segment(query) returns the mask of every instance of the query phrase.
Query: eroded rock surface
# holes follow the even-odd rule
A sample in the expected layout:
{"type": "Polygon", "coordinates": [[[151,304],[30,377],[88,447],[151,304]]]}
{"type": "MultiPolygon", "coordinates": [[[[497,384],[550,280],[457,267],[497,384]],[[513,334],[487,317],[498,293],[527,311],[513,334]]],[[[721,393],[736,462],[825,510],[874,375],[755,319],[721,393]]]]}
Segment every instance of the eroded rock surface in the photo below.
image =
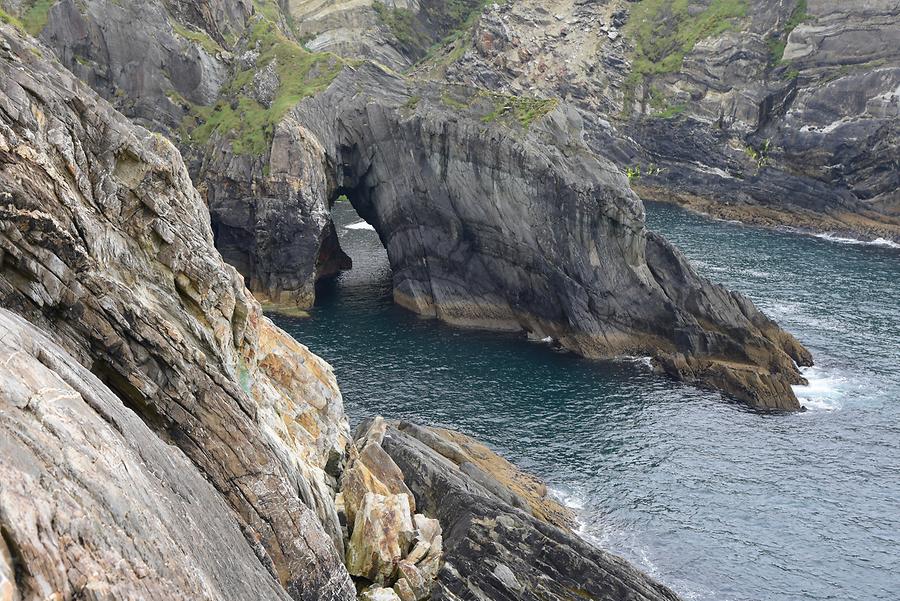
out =
{"type": "Polygon", "coordinates": [[[360,215],[375,227],[387,249],[393,273],[395,301],[413,311],[459,325],[528,332],[540,337],[550,336],[565,347],[589,357],[651,354],[672,376],[713,386],[762,409],[800,409],[790,385],[803,381],[795,364],[810,365],[811,356],[799,343],[756,310],[749,300],[700,278],[675,248],[645,229],[643,205],[615,166],[591,152],[584,143],[584,124],[577,111],[551,100],[519,99],[460,86],[413,83],[370,65],[344,70],[326,91],[302,103],[293,113],[320,141],[338,179],[337,189],[347,192],[360,215]]]}
{"type": "Polygon", "coordinates": [[[526,0],[489,5],[476,26],[420,69],[420,76],[477,85],[517,95],[539,93],[568,99],[587,115],[589,145],[625,170],[640,171],[639,190],[643,197],[674,201],[725,218],[805,228],[900,240],[900,213],[898,209],[900,137],[900,8],[894,0],[833,2],[818,0],[735,2],[695,0],[677,5],[647,1],[574,2],[570,0],[526,0]]]}
{"type": "Polygon", "coordinates": [[[0,599],[189,599],[227,600],[290,599],[242,532],[231,507],[178,448],[165,443],[103,383],[43,333],[20,317],[0,308],[0,512],[3,537],[0,541],[0,599]]]}
{"type": "MultiPolygon", "coordinates": [[[[178,151],[165,138],[133,125],[59,65],[43,58],[45,51],[3,26],[0,36],[0,303],[53,334],[61,347],[98,378],[161,439],[183,453],[226,501],[259,563],[295,599],[350,599],[355,592],[341,561],[341,535],[325,469],[330,456],[341,453],[348,436],[341,398],[330,367],[300,346],[266,319],[236,272],[225,264],[213,246],[208,214],[189,177],[178,151]]],[[[69,586],[79,586],[77,572],[69,572],[69,586]]]]}
{"type": "MultiPolygon", "coordinates": [[[[526,508],[553,502],[539,495],[522,496],[522,509],[509,504],[508,497],[516,494],[503,483],[510,478],[503,476],[486,486],[486,481],[472,478],[465,470],[469,448],[480,448],[479,455],[488,464],[503,464],[500,458],[489,459],[483,447],[459,434],[402,423],[388,427],[382,446],[401,469],[423,512],[438,519],[442,528],[443,561],[430,599],[517,600],[557,599],[574,601],[588,598],[607,601],[626,599],[638,601],[676,601],[677,595],[630,567],[624,560],[592,547],[565,528],[545,522],[526,508]]],[[[492,479],[491,472],[484,472],[486,480],[492,479]]]]}

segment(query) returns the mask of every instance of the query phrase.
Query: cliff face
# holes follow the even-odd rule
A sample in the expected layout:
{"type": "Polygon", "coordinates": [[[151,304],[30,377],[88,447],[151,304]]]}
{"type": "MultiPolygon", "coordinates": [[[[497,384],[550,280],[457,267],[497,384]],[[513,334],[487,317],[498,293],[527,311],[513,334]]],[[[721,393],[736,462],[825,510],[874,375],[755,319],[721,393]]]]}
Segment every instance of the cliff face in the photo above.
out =
{"type": "Polygon", "coordinates": [[[479,85],[516,94],[526,89],[569,99],[589,116],[589,144],[635,175],[636,190],[649,198],[676,200],[717,215],[768,224],[780,223],[820,230],[845,231],[871,238],[900,239],[900,217],[897,207],[900,106],[900,9],[895,2],[727,2],[720,0],[662,3],[651,0],[590,2],[524,0],[488,8],[472,30],[419,70],[422,76],[479,85]]]}
{"type": "Polygon", "coordinates": [[[339,191],[347,193],[359,213],[375,227],[387,249],[393,273],[395,301],[417,312],[458,325],[527,331],[540,337],[551,336],[565,347],[589,357],[610,357],[625,354],[650,354],[672,376],[715,386],[759,408],[799,409],[789,385],[801,380],[794,363],[809,364],[809,354],[791,337],[757,311],[748,300],[699,278],[675,249],[645,229],[643,207],[619,171],[589,151],[583,140],[583,122],[576,111],[554,102],[487,94],[463,87],[411,83],[371,66],[343,72],[325,92],[302,103],[294,113],[322,142],[339,191]]]}
{"type": "MultiPolygon", "coordinates": [[[[397,302],[415,311],[461,325],[520,330],[556,339],[564,346],[591,358],[650,353],[661,372],[722,390],[761,409],[800,409],[790,386],[803,381],[795,364],[810,364],[809,353],[745,300],[698,278],[674,249],[644,230],[643,207],[615,166],[598,149],[623,157],[621,145],[605,124],[557,102],[406,78],[366,63],[359,64],[302,49],[295,36],[299,2],[286,14],[273,4],[202,3],[194,13],[161,0],[125,9],[107,6],[107,0],[91,0],[72,22],[85,23],[94,47],[107,49],[106,71],[114,82],[128,79],[128,70],[113,68],[129,58],[116,20],[102,20],[104,12],[149,11],[160,18],[133,25],[136,39],[166,47],[172,34],[193,49],[185,58],[203,73],[201,54],[228,65],[212,104],[197,104],[178,92],[166,96],[183,114],[176,134],[193,167],[193,176],[209,205],[216,245],[261,299],[276,306],[307,307],[313,302],[315,281],[349,266],[349,260],[339,249],[328,206],[339,193],[348,192],[358,210],[377,227],[391,257],[397,302]]],[[[54,4],[41,35],[66,58],[72,45],[56,30],[78,31],[66,23],[64,10],[82,10],[63,3],[54,4]]],[[[429,23],[452,23],[433,3],[421,3],[416,18],[429,23]]],[[[173,69],[163,60],[139,67],[140,79],[156,81],[173,69]]],[[[112,99],[141,117],[129,94],[145,97],[139,88],[112,99]]],[[[449,74],[471,61],[470,53],[445,70],[449,74]]],[[[166,111],[157,126],[166,132],[166,111]]],[[[617,11],[609,17],[619,23],[624,17],[617,11]]],[[[88,77],[103,93],[110,90],[88,77]]],[[[558,73],[546,81],[563,82],[558,73]]],[[[566,23],[563,14],[551,22],[566,23]]]]}
{"type": "MultiPolygon", "coordinates": [[[[415,601],[446,598],[448,591],[484,596],[484,584],[458,583],[460,571],[445,561],[444,532],[452,555],[461,548],[450,528],[467,521],[473,510],[483,512],[477,495],[490,495],[489,509],[523,522],[516,546],[534,544],[533,553],[554,549],[554,560],[545,567],[533,565],[526,582],[559,579],[541,598],[575,600],[582,594],[563,585],[581,578],[589,591],[651,601],[677,598],[623,562],[580,543],[567,529],[562,508],[546,498],[546,489],[471,440],[444,433],[455,446],[464,440],[452,486],[478,493],[437,509],[436,492],[417,482],[444,466],[417,475],[415,466],[395,462],[384,448],[396,434],[380,419],[352,442],[331,368],[267,320],[235,271],[214,251],[207,213],[176,149],[163,137],[133,125],[45,54],[47,50],[0,24],[0,416],[0,593],[3,599],[254,599],[339,600],[360,599],[415,601]]],[[[504,547],[479,551],[485,561],[460,566],[472,583],[510,582],[504,547]]],[[[486,598],[511,598],[498,589],[486,598]]],[[[433,452],[428,461],[447,462],[433,452]]]]}
{"type": "MultiPolygon", "coordinates": [[[[348,432],[340,395],[330,368],[270,323],[233,269],[225,265],[213,247],[208,215],[175,148],[164,138],[132,125],[61,67],[39,57],[46,50],[23,41],[4,26],[0,65],[0,176],[3,200],[0,210],[0,296],[3,305],[53,334],[59,345],[83,367],[65,375],[58,365],[70,365],[58,348],[46,369],[37,366],[41,336],[16,325],[17,340],[7,352],[25,352],[24,363],[56,382],[66,400],[84,384],[82,399],[72,399],[74,409],[98,421],[110,413],[114,430],[128,408],[147,425],[141,429],[132,417],[125,425],[136,432],[133,445],[152,433],[171,448],[161,458],[178,452],[195,467],[183,480],[207,497],[214,489],[222,500],[202,519],[231,522],[230,532],[243,532],[245,547],[234,552],[256,556],[256,566],[248,565],[248,577],[268,574],[264,588],[281,587],[297,599],[347,599],[355,593],[340,559],[341,538],[325,468],[330,458],[343,452],[348,432]],[[124,406],[112,412],[110,390],[124,406]]],[[[8,517],[26,494],[42,502],[33,522],[4,522],[7,545],[31,558],[40,556],[41,521],[74,501],[53,497],[53,488],[39,488],[38,471],[27,462],[8,468],[32,474],[2,513],[8,517]]],[[[104,565],[102,531],[86,527],[89,538],[57,549],[64,564],[27,562],[35,570],[21,594],[44,597],[45,580],[83,586],[66,564],[104,565]]],[[[20,412],[23,426],[29,432],[41,408],[28,406],[24,392],[6,401],[20,412]]],[[[206,565],[209,557],[186,555],[185,564],[172,566],[173,584],[190,570],[191,561],[220,577],[224,568],[206,565]]],[[[98,515],[97,524],[125,518],[127,503],[141,503],[135,498],[98,515]]],[[[78,480],[91,472],[74,454],[72,467],[60,467],[63,477],[78,480]]],[[[47,534],[55,546],[67,536],[68,519],[47,534]]],[[[131,577],[127,571],[109,573],[110,587],[131,577]]],[[[90,485],[73,483],[74,496],[90,494],[90,485]]],[[[145,518],[160,519],[180,506],[173,505],[145,518]]],[[[163,484],[150,480],[143,489],[149,493],[163,484]]],[[[67,436],[60,432],[48,444],[62,444],[67,436]]],[[[16,449],[25,441],[15,436],[7,442],[16,449]]],[[[89,431],[72,434],[90,444],[89,431]]],[[[110,491],[97,493],[114,504],[110,491]]],[[[93,571],[85,568],[83,578],[91,581],[93,571]]]]}

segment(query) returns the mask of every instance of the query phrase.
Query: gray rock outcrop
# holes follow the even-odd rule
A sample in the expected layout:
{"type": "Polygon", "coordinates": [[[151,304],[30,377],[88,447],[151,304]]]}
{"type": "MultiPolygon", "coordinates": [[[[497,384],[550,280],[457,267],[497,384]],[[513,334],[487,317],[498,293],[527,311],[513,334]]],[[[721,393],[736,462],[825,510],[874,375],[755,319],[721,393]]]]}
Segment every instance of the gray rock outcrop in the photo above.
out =
{"type": "Polygon", "coordinates": [[[466,87],[410,82],[371,65],[343,71],[326,91],[303,102],[293,113],[321,141],[338,190],[347,193],[359,214],[376,228],[387,250],[393,273],[395,301],[416,312],[462,326],[521,331],[551,337],[565,347],[591,358],[649,354],[670,375],[721,389],[755,407],[767,409],[800,409],[790,386],[803,381],[795,364],[810,364],[810,355],[796,340],[756,310],[749,300],[700,278],[676,249],[645,228],[643,206],[619,170],[587,149],[579,113],[553,101],[497,95],[466,87]]]}
{"type": "Polygon", "coordinates": [[[531,91],[568,99],[587,115],[588,143],[623,169],[641,173],[634,187],[646,198],[674,201],[717,216],[768,225],[786,225],[820,231],[845,232],[858,237],[900,240],[900,91],[900,7],[892,0],[874,2],[774,1],[722,3],[698,0],[680,5],[638,1],[582,2],[525,0],[489,6],[473,30],[419,70],[421,76],[476,85],[513,94],[531,91]]]}
{"type": "Polygon", "coordinates": [[[471,599],[480,601],[557,599],[575,601],[587,598],[606,601],[629,599],[637,601],[677,601],[677,595],[632,568],[622,559],[591,547],[566,528],[535,517],[529,502],[539,505],[553,502],[532,495],[520,500],[521,507],[513,507],[507,499],[517,496],[490,472],[482,470],[479,479],[470,478],[472,459],[460,444],[473,444],[462,435],[403,423],[388,428],[381,445],[402,471],[422,511],[438,519],[442,528],[444,559],[430,600],[471,599]]]}
{"type": "MultiPolygon", "coordinates": [[[[325,468],[330,458],[343,452],[348,427],[332,369],[266,319],[238,274],[224,263],[213,247],[208,213],[192,184],[177,149],[163,137],[133,125],[57,63],[41,58],[47,52],[2,25],[0,38],[0,304],[54,335],[57,344],[91,372],[161,439],[188,459],[228,505],[234,525],[272,581],[296,599],[351,599],[356,593],[341,561],[342,537],[325,468]]],[[[51,564],[27,564],[40,587],[51,564]]],[[[80,587],[81,577],[75,570],[64,572],[71,587],[80,587]]],[[[29,540],[7,545],[20,549],[29,540]]],[[[46,543],[65,546],[59,538],[46,543]]]]}

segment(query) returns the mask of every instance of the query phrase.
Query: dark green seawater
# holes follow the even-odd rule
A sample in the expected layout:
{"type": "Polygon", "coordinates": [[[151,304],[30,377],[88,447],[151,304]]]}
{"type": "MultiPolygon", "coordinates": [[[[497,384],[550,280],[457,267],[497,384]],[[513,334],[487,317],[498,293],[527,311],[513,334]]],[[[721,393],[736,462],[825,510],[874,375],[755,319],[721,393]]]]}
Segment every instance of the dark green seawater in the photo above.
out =
{"type": "Polygon", "coordinates": [[[586,538],[631,560],[688,599],[715,601],[900,600],[900,249],[846,243],[713,221],[664,205],[648,205],[648,223],[682,248],[702,274],[746,294],[811,349],[819,365],[806,372],[812,385],[796,389],[810,411],[795,415],[761,415],[722,400],[719,395],[650,375],[643,361],[591,362],[512,335],[459,330],[418,318],[391,304],[391,274],[383,247],[345,202],[335,208],[343,247],[354,258],[355,268],[321,290],[311,319],[278,318],[279,324],[334,365],[351,421],[377,414],[455,428],[479,438],[527,470],[542,476],[561,499],[578,511],[586,538]]]}

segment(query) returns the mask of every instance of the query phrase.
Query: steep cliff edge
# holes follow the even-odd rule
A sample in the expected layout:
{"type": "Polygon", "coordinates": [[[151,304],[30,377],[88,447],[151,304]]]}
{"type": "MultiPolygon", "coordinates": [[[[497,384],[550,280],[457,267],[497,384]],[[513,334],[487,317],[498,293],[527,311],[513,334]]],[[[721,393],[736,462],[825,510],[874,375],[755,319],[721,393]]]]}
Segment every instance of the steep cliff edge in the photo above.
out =
{"type": "Polygon", "coordinates": [[[270,323],[233,269],[225,265],[213,247],[208,215],[189,178],[177,150],[164,138],[131,124],[64,69],[40,57],[45,50],[20,39],[4,26],[0,51],[0,206],[0,296],[3,305],[53,333],[61,346],[108,387],[163,440],[181,451],[229,505],[235,525],[242,531],[259,564],[282,587],[297,599],[349,599],[355,592],[340,559],[341,538],[324,468],[332,455],[341,453],[348,434],[341,398],[330,368],[270,323]]]}
{"type": "Polygon", "coordinates": [[[643,206],[616,167],[591,152],[584,143],[583,123],[577,111],[555,101],[505,96],[467,87],[411,82],[369,64],[343,71],[325,91],[301,103],[292,114],[322,142],[337,190],[347,194],[359,213],[376,228],[386,248],[393,272],[395,301],[419,313],[459,325],[532,332],[539,337],[551,336],[563,346],[591,358],[650,354],[672,376],[716,387],[761,409],[800,409],[790,386],[802,380],[795,364],[810,364],[811,358],[799,343],[758,312],[748,300],[698,277],[676,249],[645,229],[643,206]]]}
{"type": "MultiPolygon", "coordinates": [[[[335,237],[328,206],[340,192],[349,192],[358,210],[377,227],[391,255],[397,301],[413,310],[457,324],[520,330],[554,338],[568,348],[592,358],[645,353],[656,357],[658,368],[676,377],[716,387],[761,409],[800,409],[790,386],[803,381],[794,363],[809,364],[809,353],[747,302],[700,280],[672,248],[644,231],[643,208],[613,164],[597,154],[597,127],[568,106],[547,100],[403,78],[385,69],[308,52],[295,40],[289,14],[267,1],[241,12],[233,0],[201,4],[234,15],[217,28],[200,18],[190,21],[169,2],[155,0],[141,10],[164,16],[133,27],[141,45],[176,37],[196,52],[229,65],[213,105],[201,105],[171,93],[184,117],[177,133],[194,166],[193,177],[209,203],[216,244],[226,259],[243,273],[250,288],[266,303],[305,308],[313,302],[315,281],[350,265],[335,237]],[[245,27],[225,51],[222,45],[242,21],[245,27]]],[[[74,28],[65,21],[66,10],[80,10],[77,22],[93,33],[82,44],[108,49],[111,80],[127,79],[127,72],[111,68],[130,55],[117,41],[121,32],[100,17],[139,9],[107,6],[112,0],[92,0],[82,9],[62,0],[54,4],[41,35],[64,57],[70,55],[74,28]]],[[[141,64],[138,70],[153,82],[167,75],[166,61],[141,64]]],[[[132,110],[131,90],[112,100],[132,110]]],[[[431,4],[418,7],[427,15],[431,4]]]]}
{"type": "MultiPolygon", "coordinates": [[[[459,572],[444,560],[442,525],[466,519],[468,508],[459,502],[442,510],[424,499],[414,514],[415,497],[402,480],[415,484],[413,471],[402,472],[381,446],[385,430],[351,442],[339,392],[330,367],[267,320],[237,274],[214,250],[207,213],[176,149],[163,137],[133,125],[47,56],[47,50],[0,24],[0,446],[0,595],[4,599],[244,599],[347,600],[359,598],[410,601],[446,598],[459,572]],[[350,509],[356,513],[353,527],[345,522],[350,509]]],[[[581,590],[565,588],[574,578],[583,578],[598,599],[628,598],[671,601],[677,597],[623,562],[555,530],[551,537],[521,539],[515,544],[555,556],[546,569],[535,565],[529,576],[561,580],[541,598],[573,600],[583,597],[581,590]]],[[[540,484],[518,475],[519,486],[502,493],[510,480],[481,473],[476,490],[494,495],[493,507],[537,532],[555,517],[514,500],[540,484]]],[[[508,577],[500,547],[482,551],[486,560],[463,568],[474,582],[508,577]]],[[[468,457],[482,467],[502,463],[472,441],[463,445],[468,457]]],[[[511,598],[497,590],[486,598],[511,598]]]]}
{"type": "Polygon", "coordinates": [[[900,239],[900,214],[897,207],[900,184],[900,7],[892,0],[869,2],[698,0],[671,3],[654,0],[591,2],[525,0],[489,5],[475,27],[417,70],[418,76],[482,86],[500,92],[519,94],[526,91],[565,98],[586,112],[590,145],[631,173],[640,193],[648,198],[676,201],[711,214],[768,225],[782,224],[822,231],[840,231],[867,238],[900,239]]]}

